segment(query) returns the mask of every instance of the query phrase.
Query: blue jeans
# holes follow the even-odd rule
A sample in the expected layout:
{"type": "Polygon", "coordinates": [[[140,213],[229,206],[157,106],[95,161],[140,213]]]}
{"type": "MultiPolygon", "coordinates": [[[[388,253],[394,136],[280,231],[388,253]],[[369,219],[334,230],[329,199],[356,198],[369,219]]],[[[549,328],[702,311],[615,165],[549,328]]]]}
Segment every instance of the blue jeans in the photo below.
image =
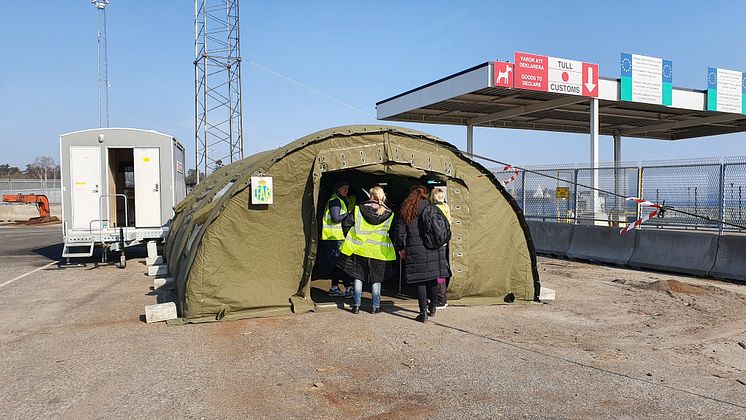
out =
{"type": "MultiPolygon", "coordinates": [[[[372,283],[372,307],[378,309],[380,308],[380,301],[381,283],[372,283]]],[[[362,293],[363,284],[362,280],[356,279],[354,281],[354,306],[360,306],[362,293]]]]}

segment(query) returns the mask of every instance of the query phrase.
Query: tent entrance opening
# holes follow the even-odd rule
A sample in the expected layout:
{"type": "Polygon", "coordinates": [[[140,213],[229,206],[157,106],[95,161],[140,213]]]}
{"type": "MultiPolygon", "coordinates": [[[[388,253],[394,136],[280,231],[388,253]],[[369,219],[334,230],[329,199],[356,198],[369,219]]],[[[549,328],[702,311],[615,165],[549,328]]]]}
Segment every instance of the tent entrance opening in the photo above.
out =
{"type": "MultiPolygon", "coordinates": [[[[447,178],[440,174],[416,170],[412,175],[418,176],[399,175],[388,173],[370,173],[359,170],[344,170],[325,173],[322,177],[320,185],[317,212],[318,237],[321,238],[321,228],[327,202],[331,195],[335,192],[334,187],[339,181],[347,181],[350,185],[348,197],[354,196],[357,204],[364,202],[368,199],[367,191],[374,186],[380,186],[384,189],[387,199],[386,205],[393,211],[396,219],[400,208],[414,185],[418,184],[426,186],[430,189],[437,186],[445,188],[447,178]]],[[[323,246],[319,246],[313,272],[313,280],[311,286],[311,297],[315,303],[329,303],[336,302],[341,309],[343,299],[328,296],[328,291],[331,285],[332,267],[328,255],[323,246]]],[[[382,296],[389,298],[416,298],[416,288],[407,285],[401,275],[401,262],[397,254],[397,259],[393,264],[393,275],[382,282],[382,296]]],[[[370,306],[369,293],[370,285],[364,285],[363,306],[370,306]]],[[[391,227],[391,235],[395,233],[395,227],[391,227]]]]}

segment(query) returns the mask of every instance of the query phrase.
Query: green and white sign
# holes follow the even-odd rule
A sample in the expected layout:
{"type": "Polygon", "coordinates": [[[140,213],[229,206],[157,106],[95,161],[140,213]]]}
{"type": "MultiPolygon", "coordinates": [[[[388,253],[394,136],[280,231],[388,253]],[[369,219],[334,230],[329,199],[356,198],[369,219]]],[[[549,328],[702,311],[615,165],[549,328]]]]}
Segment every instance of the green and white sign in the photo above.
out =
{"type": "Polygon", "coordinates": [[[709,66],[708,71],[707,109],[713,111],[736,113],[746,113],[746,76],[743,72],[710,67],[709,66]]]}
{"type": "Polygon", "coordinates": [[[273,188],[272,177],[251,177],[251,204],[273,204],[273,188]]]}
{"type": "Polygon", "coordinates": [[[621,78],[621,100],[670,106],[672,102],[672,61],[659,58],[626,53],[622,53],[620,62],[621,78]]]}

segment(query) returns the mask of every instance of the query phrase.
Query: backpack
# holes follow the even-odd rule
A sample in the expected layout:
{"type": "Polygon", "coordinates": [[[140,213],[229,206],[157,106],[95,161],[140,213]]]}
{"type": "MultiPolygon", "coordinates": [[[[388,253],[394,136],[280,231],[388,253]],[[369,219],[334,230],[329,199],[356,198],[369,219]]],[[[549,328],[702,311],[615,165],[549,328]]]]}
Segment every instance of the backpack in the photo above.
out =
{"type": "Polygon", "coordinates": [[[422,226],[421,235],[425,247],[429,249],[437,249],[448,243],[451,238],[451,231],[450,224],[441,210],[434,205],[430,203],[423,210],[421,217],[422,226]]]}

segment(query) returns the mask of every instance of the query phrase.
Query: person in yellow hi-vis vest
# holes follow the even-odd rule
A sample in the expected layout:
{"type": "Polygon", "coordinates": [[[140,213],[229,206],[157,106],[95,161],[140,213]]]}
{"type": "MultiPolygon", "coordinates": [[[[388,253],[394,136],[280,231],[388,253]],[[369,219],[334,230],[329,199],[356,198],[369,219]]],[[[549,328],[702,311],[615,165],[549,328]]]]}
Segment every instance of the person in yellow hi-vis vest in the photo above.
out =
{"type": "Polygon", "coordinates": [[[360,309],[363,282],[371,284],[373,314],[380,312],[380,299],[381,283],[393,274],[393,266],[392,262],[396,260],[396,251],[390,239],[389,232],[393,224],[394,213],[385,205],[386,197],[384,191],[381,187],[377,186],[369,190],[370,199],[354,208],[342,223],[344,228],[349,228],[341,249],[341,255],[338,264],[339,268],[354,279],[354,302],[352,312],[358,314],[360,309]]]}
{"type": "Polygon", "coordinates": [[[321,239],[319,246],[319,253],[325,274],[331,278],[332,284],[329,292],[329,296],[344,296],[352,299],[353,291],[350,281],[346,282],[346,289],[343,294],[338,285],[344,281],[344,274],[336,267],[340,254],[340,249],[345,237],[342,227],[342,221],[354,206],[354,196],[348,198],[350,187],[346,180],[340,180],[334,186],[334,192],[328,200],[326,204],[322,222],[321,239]]]}

